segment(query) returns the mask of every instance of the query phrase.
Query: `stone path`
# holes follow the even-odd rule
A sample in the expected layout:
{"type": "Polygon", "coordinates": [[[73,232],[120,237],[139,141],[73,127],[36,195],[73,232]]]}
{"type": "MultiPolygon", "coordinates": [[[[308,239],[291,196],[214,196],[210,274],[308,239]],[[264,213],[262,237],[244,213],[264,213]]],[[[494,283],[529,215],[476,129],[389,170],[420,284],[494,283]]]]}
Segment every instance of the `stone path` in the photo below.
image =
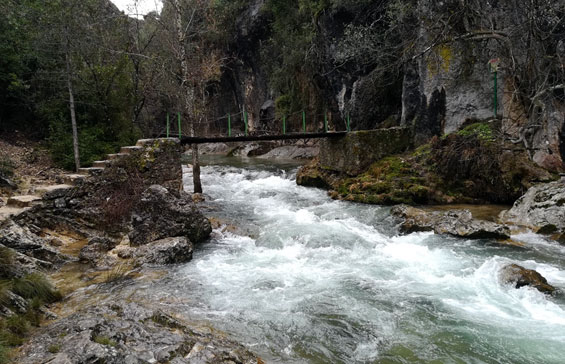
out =
{"type": "Polygon", "coordinates": [[[30,189],[30,194],[13,196],[8,199],[5,206],[0,206],[0,222],[12,216],[18,215],[35,205],[41,202],[43,195],[64,189],[69,189],[81,183],[90,176],[98,175],[114,161],[118,160],[136,151],[142,150],[147,146],[160,139],[139,139],[135,146],[126,146],[122,147],[119,153],[113,154],[108,154],[105,160],[94,161],[92,167],[84,168],[80,168],[77,173],[66,174],[61,177],[64,184],[52,185],[45,185],[35,186],[30,189]]]}

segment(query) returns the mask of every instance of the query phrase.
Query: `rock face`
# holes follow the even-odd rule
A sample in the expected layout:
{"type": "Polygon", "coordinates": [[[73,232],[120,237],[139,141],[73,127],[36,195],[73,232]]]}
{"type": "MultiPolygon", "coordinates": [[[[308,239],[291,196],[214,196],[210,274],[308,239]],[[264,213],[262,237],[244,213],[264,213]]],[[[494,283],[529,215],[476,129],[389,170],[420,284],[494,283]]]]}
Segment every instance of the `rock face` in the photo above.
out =
{"type": "Polygon", "coordinates": [[[22,349],[18,363],[26,364],[39,363],[104,363],[108,364],[161,363],[180,364],[184,363],[253,364],[262,363],[260,359],[237,343],[208,331],[197,331],[187,327],[184,323],[160,311],[151,311],[137,304],[118,301],[110,305],[101,305],[89,308],[62,319],[40,330],[22,349]]]}
{"type": "Polygon", "coordinates": [[[530,286],[538,290],[543,293],[551,294],[556,291],[555,287],[551,286],[543,276],[534,270],[527,269],[516,264],[511,264],[502,268],[500,272],[500,280],[505,284],[512,284],[516,289],[526,286],[530,286]]]}
{"type": "Polygon", "coordinates": [[[158,240],[142,246],[135,250],[135,255],[139,263],[144,264],[148,264],[163,265],[183,263],[190,261],[192,259],[193,247],[192,243],[185,237],[172,237],[158,240]]]}
{"type": "Polygon", "coordinates": [[[142,193],[140,201],[135,208],[133,212],[132,219],[133,230],[129,235],[131,245],[141,245],[165,238],[183,236],[195,243],[199,243],[205,240],[210,234],[212,229],[209,221],[199,212],[188,194],[181,193],[180,197],[176,197],[165,188],[158,185],[153,185],[142,193]]]}
{"type": "Polygon", "coordinates": [[[391,209],[391,214],[403,220],[400,226],[400,231],[404,233],[409,233],[421,231],[433,231],[437,234],[447,234],[463,238],[472,239],[508,239],[511,235],[508,227],[491,222],[473,219],[471,212],[468,210],[452,210],[444,212],[440,212],[436,211],[430,212],[404,205],[396,206],[391,209]]]}
{"type": "Polygon", "coordinates": [[[565,234],[565,181],[564,180],[538,185],[530,188],[525,195],[518,199],[510,210],[501,215],[501,219],[506,223],[527,227],[541,233],[551,234],[555,233],[560,234],[565,234]]]}
{"type": "Polygon", "coordinates": [[[323,139],[320,143],[320,164],[322,168],[354,176],[362,172],[372,163],[386,156],[403,152],[412,146],[412,139],[411,130],[407,128],[400,128],[396,127],[394,128],[354,132],[348,134],[342,138],[333,138],[323,139]]]}

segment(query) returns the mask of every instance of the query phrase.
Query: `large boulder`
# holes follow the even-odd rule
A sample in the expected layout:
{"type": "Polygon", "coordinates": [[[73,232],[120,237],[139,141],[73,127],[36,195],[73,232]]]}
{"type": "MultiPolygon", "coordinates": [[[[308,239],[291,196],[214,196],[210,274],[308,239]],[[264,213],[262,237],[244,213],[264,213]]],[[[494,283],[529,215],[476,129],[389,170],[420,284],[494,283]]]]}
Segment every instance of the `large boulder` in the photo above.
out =
{"type": "Polygon", "coordinates": [[[549,234],[565,234],[565,181],[559,181],[537,185],[530,188],[525,195],[518,199],[510,210],[501,215],[501,220],[507,223],[530,228],[537,232],[549,234]]]}
{"type": "Polygon", "coordinates": [[[199,243],[208,238],[212,230],[209,220],[200,213],[189,195],[181,192],[178,197],[169,192],[167,189],[159,185],[153,185],[143,192],[140,200],[134,209],[132,216],[133,231],[129,235],[131,245],[136,246],[146,244],[161,239],[171,237],[185,237],[193,243],[199,243]]]}
{"type": "Polygon", "coordinates": [[[468,210],[428,211],[405,205],[400,205],[392,208],[390,214],[401,219],[400,227],[400,231],[404,233],[409,233],[421,231],[433,231],[437,234],[446,234],[463,238],[472,239],[508,239],[510,235],[509,227],[487,221],[479,220],[473,218],[471,212],[468,210]]]}
{"type": "Polygon", "coordinates": [[[92,237],[88,242],[79,252],[79,261],[94,264],[109,251],[116,247],[118,243],[116,240],[111,239],[107,237],[92,237]]]}
{"type": "Polygon", "coordinates": [[[190,328],[183,322],[163,312],[150,310],[134,302],[127,302],[114,299],[111,303],[93,305],[74,314],[61,319],[46,327],[41,328],[21,350],[17,362],[22,364],[41,363],[101,363],[112,364],[135,363],[211,363],[226,364],[231,363],[250,364],[263,363],[260,359],[239,344],[209,330],[198,330],[190,328]]]}
{"type": "Polygon", "coordinates": [[[393,128],[351,132],[345,136],[340,138],[327,138],[320,141],[320,150],[319,154],[320,162],[320,166],[325,169],[354,176],[359,174],[366,170],[372,163],[385,157],[395,154],[404,152],[412,146],[412,133],[410,128],[393,127],[393,128]]]}
{"type": "Polygon", "coordinates": [[[50,247],[45,240],[31,232],[29,228],[21,226],[11,220],[7,220],[0,225],[0,244],[12,249],[20,253],[38,260],[45,261],[55,264],[61,264],[67,261],[68,258],[50,247]]]}
{"type": "Polygon", "coordinates": [[[184,263],[189,261],[192,259],[193,247],[192,243],[185,237],[172,237],[159,240],[142,246],[135,250],[135,255],[139,263],[144,264],[149,264],[162,265],[184,263]]]}
{"type": "Polygon", "coordinates": [[[550,294],[555,292],[556,288],[549,284],[545,278],[535,270],[527,269],[516,264],[510,264],[502,268],[500,272],[500,280],[505,284],[509,284],[518,289],[525,286],[530,286],[537,289],[541,292],[550,294]]]}

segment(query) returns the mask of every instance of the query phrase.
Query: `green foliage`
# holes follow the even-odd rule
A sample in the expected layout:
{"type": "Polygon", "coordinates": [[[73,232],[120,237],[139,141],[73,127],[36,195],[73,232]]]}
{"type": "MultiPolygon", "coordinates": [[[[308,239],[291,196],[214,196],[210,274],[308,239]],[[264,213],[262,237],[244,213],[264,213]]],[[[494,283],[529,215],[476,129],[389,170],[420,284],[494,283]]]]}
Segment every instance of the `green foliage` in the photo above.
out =
{"type": "Polygon", "coordinates": [[[5,364],[9,363],[8,350],[9,349],[5,347],[3,342],[0,342],[0,364],[5,364]]]}
{"type": "Polygon", "coordinates": [[[26,299],[39,299],[43,302],[50,303],[60,300],[62,297],[61,293],[57,291],[45,277],[37,273],[32,273],[20,278],[14,279],[12,285],[12,291],[26,299]]]}

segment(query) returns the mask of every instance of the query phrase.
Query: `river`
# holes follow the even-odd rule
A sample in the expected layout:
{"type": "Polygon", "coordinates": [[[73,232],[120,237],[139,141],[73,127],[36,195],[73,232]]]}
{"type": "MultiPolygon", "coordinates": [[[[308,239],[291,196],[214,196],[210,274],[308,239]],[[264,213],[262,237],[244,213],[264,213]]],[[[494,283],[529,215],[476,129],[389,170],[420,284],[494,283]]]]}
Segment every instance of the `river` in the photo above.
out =
{"type": "Polygon", "coordinates": [[[166,302],[176,312],[194,321],[222,330],[270,362],[305,363],[563,363],[565,351],[565,301],[564,297],[548,297],[530,288],[515,289],[498,283],[498,272],[504,264],[515,263],[537,270],[555,286],[565,288],[565,247],[530,233],[513,236],[527,248],[502,246],[493,241],[473,241],[425,233],[398,236],[388,208],[331,200],[323,190],[297,186],[295,182],[296,165],[248,160],[215,159],[202,168],[202,179],[207,198],[205,213],[235,227],[215,229],[211,241],[196,248],[193,261],[175,268],[164,278],[147,285],[138,292],[166,302]]]}

